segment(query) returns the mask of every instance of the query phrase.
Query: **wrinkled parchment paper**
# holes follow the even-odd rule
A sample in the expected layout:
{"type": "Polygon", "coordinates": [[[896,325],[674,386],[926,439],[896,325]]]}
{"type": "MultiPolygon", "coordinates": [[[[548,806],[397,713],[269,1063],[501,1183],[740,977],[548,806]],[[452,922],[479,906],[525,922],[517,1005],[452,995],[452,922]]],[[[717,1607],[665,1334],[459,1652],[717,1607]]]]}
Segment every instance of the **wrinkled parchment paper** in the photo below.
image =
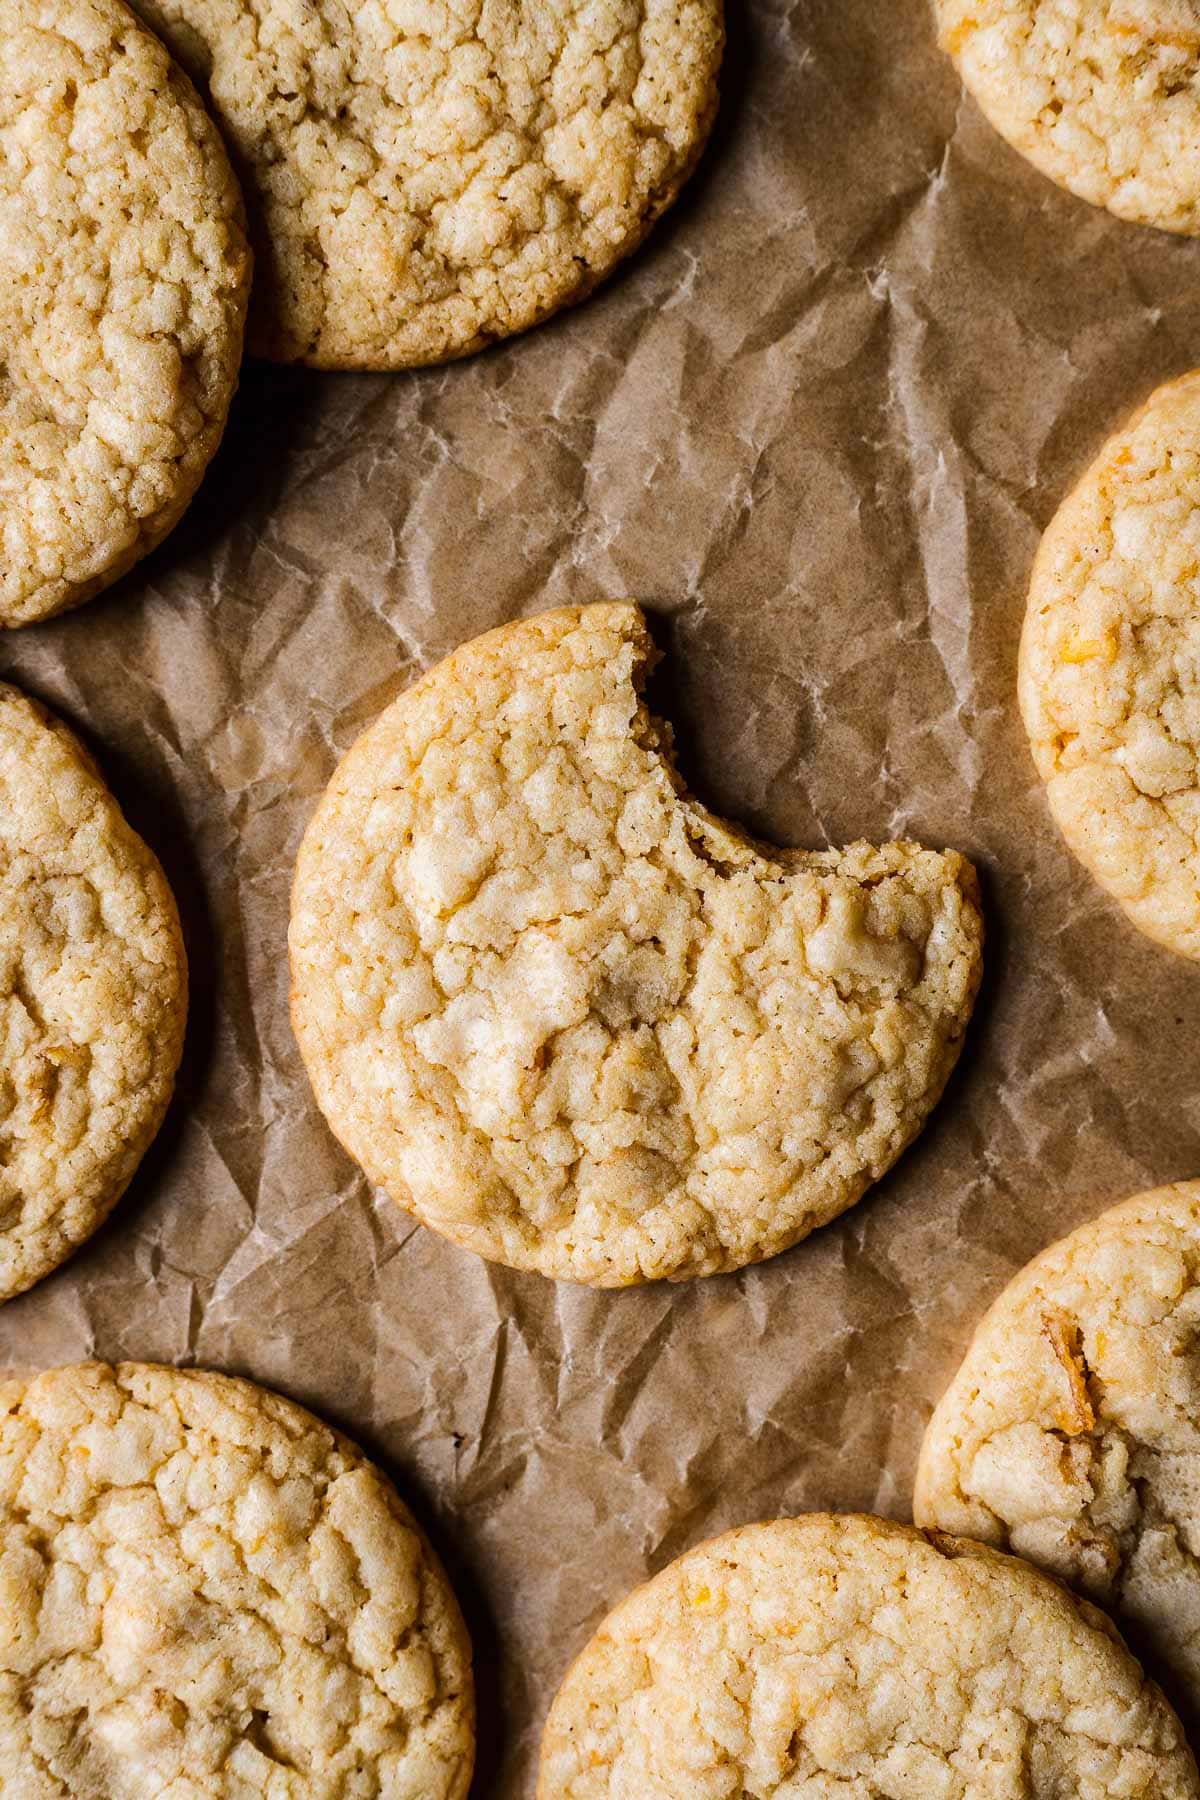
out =
{"type": "Polygon", "coordinates": [[[530,1796],[539,1722],[567,1662],[611,1603],[687,1546],[738,1522],[811,1507],[872,1508],[905,1518],[922,1426],[987,1300],[1029,1255],[1109,1202],[1157,1181],[1200,1173],[1200,970],[1141,939],[1068,856],[1051,826],[1014,707],[1014,665],[1028,568],[1041,528],[1106,431],[1157,382],[1200,362],[1200,246],[1112,220],[1051,187],[990,132],[937,51],[923,0],[736,0],[718,133],[695,184],[640,257],[579,311],[469,363],[410,376],[349,377],[248,366],[225,446],[187,520],[150,562],[80,613],[0,641],[0,669],[75,722],[171,877],[185,916],[195,990],[180,1095],[158,1145],[106,1229],[64,1269],[0,1311],[0,1360],[27,1366],[95,1356],[206,1364],[280,1387],[351,1432],[394,1474],[444,1553],[475,1637],[482,1708],[478,1795],[530,1796]],[[490,1267],[417,1227],[355,1171],[316,1113],[287,1021],[285,937],[290,872],[299,836],[339,753],[418,670],[487,626],[558,603],[631,595],[653,608],[669,659],[653,698],[677,722],[682,767],[704,800],[781,844],[909,834],[972,854],[985,877],[989,971],[960,1069],[925,1135],[871,1198],[793,1252],[736,1278],[602,1295],[490,1267]]]}

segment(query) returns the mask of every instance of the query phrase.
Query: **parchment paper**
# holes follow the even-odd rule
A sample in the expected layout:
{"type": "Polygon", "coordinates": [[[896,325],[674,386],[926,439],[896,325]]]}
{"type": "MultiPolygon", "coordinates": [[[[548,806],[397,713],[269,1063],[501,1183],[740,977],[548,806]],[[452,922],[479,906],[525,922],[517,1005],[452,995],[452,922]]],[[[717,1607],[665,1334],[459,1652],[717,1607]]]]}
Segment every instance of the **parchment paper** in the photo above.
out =
{"type": "Polygon", "coordinates": [[[560,1675],[604,1610],[691,1543],[739,1522],[812,1507],[872,1508],[905,1518],[921,1429],[984,1304],[1031,1253],[1110,1202],[1153,1182],[1200,1173],[1200,970],[1139,938],[1058,842],[1030,763],[1014,702],[1014,664],[1028,568],[1041,528],[1106,431],[1156,382],[1200,362],[1200,246],[1112,220],[1051,187],[992,135],[937,51],[923,0],[734,0],[721,124],[697,181],[644,253],[583,309],[467,364],[404,377],[349,377],[248,366],[225,446],[188,518],[150,562],[80,613],[0,641],[0,669],[75,722],[169,872],[185,914],[195,989],[185,1071],[168,1127],[109,1226],[65,1268],[0,1311],[0,1360],[27,1365],[99,1356],[202,1363],[274,1384],[339,1424],[382,1460],[431,1529],[462,1597],[475,1640],[483,1708],[478,1795],[531,1795],[537,1732],[560,1675]],[[629,594],[653,608],[670,658],[654,698],[677,722],[683,769],[705,800],[770,839],[807,845],[905,833],[968,851],[983,871],[990,933],[986,985],[956,1079],[922,1139],[868,1201],[790,1254],[738,1277],[608,1295],[491,1268],[416,1226],[357,1174],[316,1113],[287,1022],[285,936],[290,873],[299,835],[339,753],[417,670],[501,619],[566,602],[629,594]]]}

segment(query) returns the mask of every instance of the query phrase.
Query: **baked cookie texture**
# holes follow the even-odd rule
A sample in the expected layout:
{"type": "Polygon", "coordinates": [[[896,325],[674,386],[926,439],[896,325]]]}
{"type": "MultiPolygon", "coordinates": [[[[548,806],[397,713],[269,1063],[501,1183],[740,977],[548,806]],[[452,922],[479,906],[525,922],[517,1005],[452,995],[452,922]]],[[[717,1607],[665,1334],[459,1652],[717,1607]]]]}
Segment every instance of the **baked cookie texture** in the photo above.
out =
{"type": "Polygon", "coordinates": [[[737,1529],[681,1557],[615,1608],[570,1670],[552,1706],[544,1735],[538,1800],[900,1800],[1117,1800],[1180,1800],[1200,1793],[1200,1780],[1176,1718],[1102,1615],[1026,1564],[970,1543],[864,1517],[814,1515],[737,1529]]]}
{"type": "Polygon", "coordinates": [[[1200,1182],[1187,1182],[1134,1197],[1047,1250],[1022,1271],[991,1308],[930,1424],[920,1460],[914,1509],[917,1520],[1020,1552],[1114,1611],[1139,1649],[1147,1651],[1187,1720],[1200,1723],[1200,1348],[1200,1182]]]}
{"type": "Polygon", "coordinates": [[[476,638],[400,696],[340,765],[302,843],[295,880],[290,938],[295,1028],[319,1104],[337,1135],[370,1176],[431,1227],[487,1258],[604,1287],[729,1271],[782,1250],[853,1203],[913,1139],[939,1095],[960,1048],[980,973],[982,929],[973,870],[960,856],[901,843],[813,853],[767,850],[721,823],[686,794],[670,763],[670,729],[648,715],[639,690],[658,654],[636,606],[608,603],[547,613],[476,638]]]}
{"type": "Polygon", "coordinates": [[[121,575],[163,539],[185,510],[220,440],[237,379],[251,272],[239,196],[221,141],[187,80],[120,0],[4,0],[0,65],[0,626],[24,625],[81,603],[121,575]]]}
{"type": "Polygon", "coordinates": [[[106,1217],[126,1187],[166,1113],[182,1048],[187,1006],[187,967],[175,904],[157,860],[127,822],[84,748],[67,729],[14,689],[0,683],[0,1299],[21,1292],[61,1263],[106,1217]]]}
{"type": "Polygon", "coordinates": [[[1065,189],[1122,218],[1193,236],[1200,231],[1200,15],[1193,0],[934,0],[941,40],[990,123],[1029,161],[1065,189]]]}
{"type": "Polygon", "coordinates": [[[470,1781],[474,1730],[469,1644],[455,1601],[431,1548],[388,1482],[352,1445],[295,1405],[246,1381],[152,1366],[91,1364],[0,1383],[0,1589],[5,1627],[0,1652],[0,1780],[5,1794],[35,1800],[462,1800],[470,1781]]]}
{"type": "Polygon", "coordinates": [[[1074,853],[1144,933],[1183,955],[1200,958],[1200,376],[1199,372],[1162,387],[1109,442],[1050,524],[1035,561],[1020,654],[1019,697],[1027,731],[1053,815],[1074,853]]]}
{"type": "Polygon", "coordinates": [[[259,356],[329,368],[394,369],[459,357],[530,326],[583,297],[633,249],[676,196],[698,159],[715,114],[723,34],[721,0],[552,0],[535,7],[510,0],[370,0],[354,5],[338,0],[136,0],[138,12],[163,36],[207,96],[232,146],[247,195],[258,263],[248,342],[259,356]]]}

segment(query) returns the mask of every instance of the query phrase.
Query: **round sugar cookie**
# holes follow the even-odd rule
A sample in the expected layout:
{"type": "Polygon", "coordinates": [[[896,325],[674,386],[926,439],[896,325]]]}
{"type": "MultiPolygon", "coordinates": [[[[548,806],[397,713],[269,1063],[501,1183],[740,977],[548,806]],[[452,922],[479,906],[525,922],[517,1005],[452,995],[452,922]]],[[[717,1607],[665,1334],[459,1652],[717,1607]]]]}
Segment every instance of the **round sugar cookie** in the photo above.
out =
{"type": "Polygon", "coordinates": [[[669,761],[670,730],[648,714],[639,691],[657,655],[638,607],[606,603],[549,612],[474,639],[399,697],[342,761],[305,836],[296,869],[290,934],[294,1023],[318,1102],[338,1137],[371,1177],[432,1228],[490,1259],[604,1287],[729,1271],[781,1251],[852,1204],[913,1139],[937,1099],[959,1051],[980,975],[982,930],[973,869],[959,856],[901,843],[817,852],[767,850],[721,823],[686,794],[669,761]]]}
{"type": "Polygon", "coordinates": [[[354,1446],[296,1405],[247,1381],[155,1366],[86,1364],[0,1384],[0,1580],[6,1625],[0,1650],[0,1787],[26,1800],[244,1800],[334,1800],[387,1795],[399,1800],[463,1800],[473,1760],[474,1716],[469,1642],[454,1597],[425,1537],[386,1479],[354,1446]]]}
{"type": "Polygon", "coordinates": [[[175,904],[156,858],[128,824],[87,753],[68,730],[10,686],[0,683],[0,1300],[19,1293],[56,1267],[99,1226],[123,1192],[162,1121],[170,1098],[183,1042],[187,1000],[187,968],[175,904]]]}
{"type": "Polygon", "coordinates": [[[1036,1258],[1007,1288],[984,1317],[960,1369],[930,1422],[921,1456],[914,1509],[918,1520],[1016,1551],[1060,1576],[1114,1612],[1139,1651],[1146,1651],[1187,1720],[1200,1724],[1200,1198],[1200,1181],[1142,1194],[1100,1216],[1036,1258]]]}
{"type": "Polygon", "coordinates": [[[5,0],[0,58],[0,625],[19,626],[76,606],[119,577],[164,538],[183,512],[218,444],[236,385],[250,273],[239,195],[218,135],[184,75],[120,0],[5,0]]]}
{"type": "Polygon", "coordinates": [[[1124,219],[1190,235],[1200,234],[1200,10],[1194,0],[935,0],[941,40],[990,123],[1031,163],[1065,189],[1124,219]]]}
{"type": "Polygon", "coordinates": [[[1200,958],[1200,376],[1199,372],[1162,387],[1108,443],[1049,525],[1035,562],[1020,653],[1019,697],[1027,731],[1053,814],[1071,849],[1144,933],[1183,955],[1200,958]]]}
{"type": "Polygon", "coordinates": [[[962,1540],[930,1535],[870,1517],[813,1515],[734,1530],[679,1558],[612,1612],[569,1671],[550,1711],[543,1742],[538,1800],[976,1800],[1021,1796],[1023,1800],[1184,1800],[1200,1794],[1200,1778],[1175,1716],[1101,1614],[1028,1565],[962,1540]]]}
{"type": "Polygon", "coordinates": [[[305,0],[135,0],[205,93],[232,146],[246,192],[257,259],[249,348],[273,360],[347,369],[395,369],[458,358],[530,326],[583,297],[633,250],[673,201],[699,158],[716,110],[723,32],[721,0],[545,0],[536,7],[513,0],[403,0],[305,0]]]}

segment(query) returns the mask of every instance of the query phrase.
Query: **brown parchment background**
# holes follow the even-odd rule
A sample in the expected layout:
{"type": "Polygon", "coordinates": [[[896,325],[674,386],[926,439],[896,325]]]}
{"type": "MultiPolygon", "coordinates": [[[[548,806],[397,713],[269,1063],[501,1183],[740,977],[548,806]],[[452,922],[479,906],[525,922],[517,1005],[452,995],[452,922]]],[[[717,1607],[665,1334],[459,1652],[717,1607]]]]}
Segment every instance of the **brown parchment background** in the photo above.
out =
{"type": "Polygon", "coordinates": [[[1053,188],[992,135],[940,56],[921,0],[734,0],[721,123],[696,182],[639,258],[580,310],[469,363],[402,377],[345,377],[248,365],[225,446],[185,523],[147,564],[81,613],[0,641],[0,671],[54,705],[85,734],[135,823],[163,857],[185,914],[195,989],[179,1099],[159,1143],[107,1228],[64,1269],[0,1311],[0,1360],[25,1366],[96,1356],[204,1363],[278,1386],[341,1425],[382,1460],[430,1527],[461,1594],[477,1646],[482,1712],[478,1795],[529,1796],[539,1724],[564,1666],[609,1604],[688,1545],[738,1522],[813,1507],[873,1508],[904,1518],[921,1429],[982,1308],[1012,1271],[1045,1243],[1129,1191],[1200,1171],[1200,970],[1141,939],[1074,864],[1051,827],[1014,708],[1014,666],[1026,577],[1039,532],[1102,436],[1154,383],[1200,362],[1200,246],[1112,220],[1053,188]],[[501,619],[570,601],[628,594],[654,609],[670,659],[655,696],[678,724],[682,766],[704,799],[768,838],[802,845],[905,833],[971,853],[984,875],[990,935],[987,980],[959,1071],[925,1135],[869,1200],[790,1254],[735,1278],[601,1295],[490,1267],[417,1227],[359,1177],[317,1115],[287,1022],[285,937],[289,876],[299,836],[337,755],[417,670],[501,619]]]}

